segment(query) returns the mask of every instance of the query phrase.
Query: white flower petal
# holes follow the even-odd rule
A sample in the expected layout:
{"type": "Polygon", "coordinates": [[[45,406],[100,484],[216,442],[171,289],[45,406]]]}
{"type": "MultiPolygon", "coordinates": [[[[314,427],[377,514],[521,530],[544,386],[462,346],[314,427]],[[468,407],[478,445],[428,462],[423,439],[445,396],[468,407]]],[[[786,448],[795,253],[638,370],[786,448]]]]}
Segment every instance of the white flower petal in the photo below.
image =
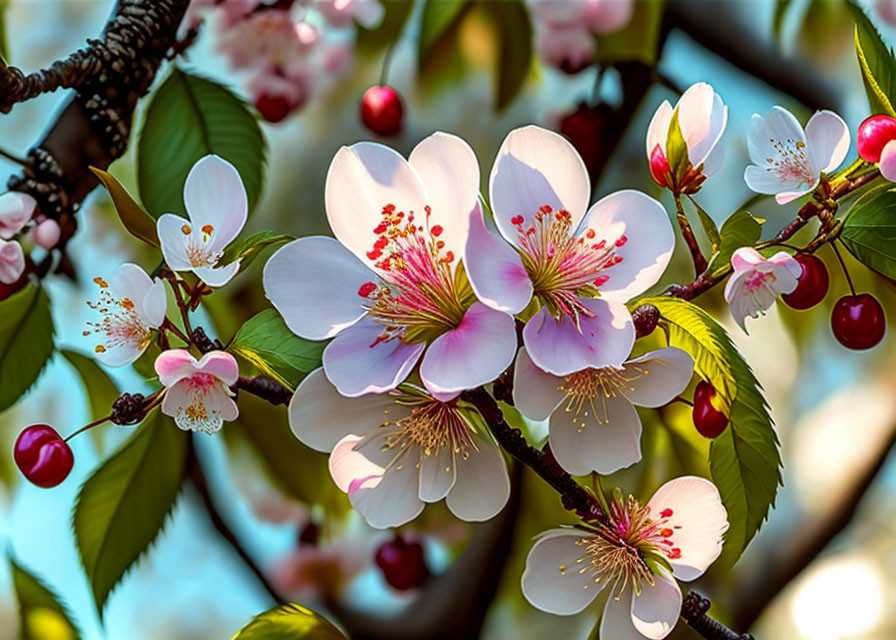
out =
{"type": "Polygon", "coordinates": [[[799,178],[783,180],[772,168],[765,166],[750,165],[746,167],[744,174],[744,179],[748,188],[757,193],[772,195],[781,192],[788,191],[792,191],[799,188],[804,182],[799,178]]]}
{"type": "Polygon", "coordinates": [[[417,517],[423,511],[424,503],[418,496],[418,470],[414,464],[394,465],[387,469],[382,477],[375,486],[362,483],[359,488],[349,490],[349,498],[352,505],[365,519],[371,527],[382,529],[401,526],[417,517]]]}
{"type": "Polygon", "coordinates": [[[669,635],[676,624],[681,610],[682,594],[675,580],[661,569],[662,573],[655,575],[655,584],[642,583],[642,590],[640,595],[633,595],[631,602],[631,617],[634,627],[644,636],[652,640],[659,640],[669,635]]]}
{"type": "Polygon", "coordinates": [[[654,493],[647,505],[654,517],[662,514],[667,518],[667,524],[674,532],[670,539],[674,547],[681,550],[681,557],[669,560],[676,578],[687,581],[695,580],[718,558],[722,550],[723,536],[728,529],[727,513],[723,505],[717,488],[708,480],[694,476],[683,476],[667,482],[654,493]],[[672,512],[668,515],[664,514],[667,509],[672,512]]]}
{"type": "Polygon", "coordinates": [[[840,116],[830,110],[823,110],[815,113],[806,125],[805,132],[808,153],[812,162],[812,166],[815,173],[829,173],[841,165],[850,147],[850,135],[848,127],[840,116]]]}
{"type": "Polygon", "coordinates": [[[187,220],[173,214],[164,214],[157,221],[157,233],[159,238],[161,250],[166,264],[174,271],[187,271],[193,268],[186,251],[186,239],[190,234],[183,231],[184,227],[191,228],[187,220]]]}
{"type": "Polygon", "coordinates": [[[318,340],[330,338],[358,321],[366,312],[362,305],[367,300],[359,295],[359,288],[366,283],[376,279],[373,273],[339,242],[331,238],[320,236],[311,236],[294,241],[279,249],[264,266],[263,283],[266,296],[283,317],[290,330],[305,339],[318,340]]]}
{"type": "Polygon", "coordinates": [[[675,347],[668,347],[646,353],[625,363],[626,377],[630,379],[629,386],[625,393],[629,401],[636,405],[653,408],[665,405],[681,393],[687,386],[693,373],[694,362],[689,354],[675,347]]]}
{"type": "Polygon", "coordinates": [[[752,162],[759,166],[767,166],[769,158],[777,159],[780,154],[779,143],[786,143],[789,147],[801,142],[805,144],[806,138],[803,129],[796,117],[789,111],[779,106],[775,106],[763,116],[754,113],[749,126],[747,139],[749,156],[752,162]]]}
{"type": "Polygon", "coordinates": [[[673,113],[673,109],[668,101],[663,101],[657,109],[652,118],[648,128],[646,139],[646,151],[648,159],[657,145],[666,153],[665,151],[669,128],[673,113]]]}
{"type": "Polygon", "coordinates": [[[371,461],[361,453],[355,450],[363,438],[353,435],[346,435],[334,446],[328,461],[329,471],[334,482],[341,491],[348,494],[353,482],[363,484],[367,481],[368,487],[378,482],[384,472],[384,468],[371,461]]]}
{"type": "Polygon", "coordinates": [[[517,243],[518,231],[511,221],[515,216],[522,216],[525,226],[531,224],[539,208],[547,204],[556,210],[565,209],[571,214],[574,229],[585,214],[590,194],[590,182],[586,168],[579,154],[565,138],[556,133],[531,125],[511,131],[504,141],[498,153],[490,177],[490,198],[496,224],[502,235],[513,243],[517,243]]]}
{"type": "Polygon", "coordinates": [[[600,640],[644,640],[644,636],[635,628],[631,612],[632,600],[631,590],[627,589],[621,594],[611,594],[606,603],[601,619],[599,635],[600,640]]]}
{"type": "Polygon", "coordinates": [[[408,162],[423,185],[431,211],[429,229],[438,224],[444,229],[438,239],[445,242],[445,251],[451,250],[457,257],[463,253],[470,213],[478,203],[480,179],[478,162],[474,152],[464,140],[456,136],[437,131],[420,142],[410,154],[408,162]]]}
{"type": "Polygon", "coordinates": [[[430,455],[425,454],[420,463],[419,478],[419,488],[418,495],[421,500],[428,503],[433,503],[445,498],[455,483],[457,469],[454,460],[454,453],[452,447],[448,446],[440,449],[430,455]]]}
{"type": "Polygon", "coordinates": [[[474,438],[477,448],[469,450],[469,456],[465,459],[459,454],[455,455],[456,480],[446,499],[446,503],[451,512],[460,519],[468,521],[485,521],[497,515],[503,508],[509,498],[510,484],[506,466],[502,453],[495,443],[487,436],[474,438]]]}
{"type": "Polygon", "coordinates": [[[121,367],[130,364],[138,359],[145,349],[140,349],[137,345],[132,342],[121,342],[116,344],[104,345],[104,351],[93,353],[94,357],[101,363],[106,366],[113,367],[121,367]]]}
{"type": "Polygon", "coordinates": [[[141,316],[150,328],[158,328],[164,321],[167,308],[167,293],[164,280],[159,279],[155,279],[149,289],[144,296],[141,303],[138,303],[137,309],[141,316]]]}
{"type": "Polygon", "coordinates": [[[207,155],[199,160],[192,168],[186,179],[184,187],[184,204],[193,226],[200,230],[208,226],[214,229],[210,234],[209,249],[214,253],[221,251],[235,239],[245,224],[248,212],[247,195],[238,171],[231,163],[216,155],[207,155]]]}
{"type": "Polygon", "coordinates": [[[702,82],[693,85],[683,93],[677,105],[679,125],[688,148],[688,156],[691,163],[696,167],[705,161],[722,136],[727,123],[727,109],[720,97],[709,84],[702,82]]]}
{"type": "Polygon", "coordinates": [[[547,419],[565,397],[565,393],[559,389],[564,381],[564,377],[558,377],[545,372],[540,369],[534,364],[529,356],[525,347],[519,350],[514,371],[513,395],[515,406],[524,416],[532,420],[541,421],[547,419]]]}
{"type": "Polygon", "coordinates": [[[197,267],[192,269],[198,278],[206,284],[212,287],[221,287],[227,284],[239,271],[240,261],[238,260],[222,267],[197,267]]]}
{"type": "MultiPolygon", "coordinates": [[[[557,615],[571,615],[583,611],[602,590],[605,582],[595,582],[593,574],[589,571],[580,572],[585,554],[581,545],[588,537],[583,531],[572,529],[554,529],[546,532],[535,542],[526,559],[526,565],[521,582],[522,591],[527,600],[536,608],[557,615]]],[[[604,640],[616,640],[616,636],[601,635],[604,640]]]]}

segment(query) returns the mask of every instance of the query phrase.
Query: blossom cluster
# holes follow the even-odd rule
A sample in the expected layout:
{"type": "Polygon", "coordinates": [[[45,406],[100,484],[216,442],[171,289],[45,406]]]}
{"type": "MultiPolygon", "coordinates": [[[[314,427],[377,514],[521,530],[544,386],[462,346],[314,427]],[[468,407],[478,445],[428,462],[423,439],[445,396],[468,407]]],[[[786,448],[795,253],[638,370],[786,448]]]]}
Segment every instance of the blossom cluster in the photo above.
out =
{"type": "Polygon", "coordinates": [[[0,196],[0,285],[13,285],[21,279],[26,269],[26,249],[36,247],[49,251],[55,247],[60,240],[61,230],[58,222],[45,216],[40,212],[35,199],[28,194],[17,192],[6,192],[0,196]]]}

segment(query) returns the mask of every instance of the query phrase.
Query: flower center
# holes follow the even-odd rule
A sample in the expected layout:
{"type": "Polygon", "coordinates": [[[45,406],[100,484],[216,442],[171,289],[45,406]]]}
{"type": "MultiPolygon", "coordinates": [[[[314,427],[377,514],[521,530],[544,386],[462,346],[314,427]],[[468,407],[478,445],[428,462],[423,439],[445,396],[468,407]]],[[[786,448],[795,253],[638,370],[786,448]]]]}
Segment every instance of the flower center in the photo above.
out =
{"type": "MultiPolygon", "coordinates": [[[[643,583],[654,584],[656,561],[663,559],[676,559],[681,557],[681,550],[674,545],[675,532],[681,527],[670,523],[673,513],[672,509],[665,509],[654,515],[649,507],[640,505],[634,497],[630,496],[625,500],[620,498],[612,500],[609,505],[609,522],[588,530],[592,534],[584,536],[574,543],[582,548],[582,554],[573,568],[581,574],[591,573],[594,583],[608,585],[618,598],[627,585],[631,587],[635,594],[640,595],[643,583]]],[[[557,568],[562,574],[571,568],[562,565],[557,568]]]]}
{"type": "Polygon", "coordinates": [[[179,408],[175,417],[175,421],[179,428],[190,430],[196,430],[211,433],[215,432],[220,425],[222,411],[218,403],[214,402],[210,406],[207,402],[217,385],[228,395],[233,396],[233,392],[217,378],[211,374],[199,372],[179,382],[178,385],[185,385],[188,401],[186,405],[179,408]]]}
{"type": "Polygon", "coordinates": [[[578,324],[579,315],[593,317],[593,313],[582,304],[580,297],[595,297],[599,289],[609,278],[604,271],[622,261],[623,257],[615,251],[627,242],[626,236],[622,235],[611,241],[604,239],[597,240],[595,229],[587,228],[576,237],[573,233],[571,214],[565,210],[554,211],[549,205],[543,205],[535,214],[533,223],[526,227],[523,216],[515,216],[511,221],[517,228],[519,236],[518,249],[524,266],[533,284],[534,293],[546,309],[557,319],[562,314],[570,317],[578,324]]]}
{"type": "Polygon", "coordinates": [[[565,377],[563,383],[558,386],[558,390],[566,394],[565,401],[565,411],[570,414],[574,424],[578,425],[578,430],[582,431],[587,425],[589,413],[599,425],[610,423],[610,418],[606,403],[608,399],[614,398],[618,395],[627,398],[628,392],[633,391],[632,382],[649,374],[648,368],[640,364],[631,364],[625,368],[606,367],[585,369],[565,377]]]}
{"type": "Polygon", "coordinates": [[[374,229],[377,239],[367,254],[381,274],[382,283],[367,282],[360,287],[358,294],[366,300],[365,307],[372,318],[385,328],[375,344],[398,337],[409,343],[425,342],[459,326],[467,309],[474,300],[474,295],[462,268],[458,268],[455,256],[439,238],[443,232],[443,227],[429,224],[430,206],[425,207],[426,218],[422,221],[416,220],[414,212],[397,211],[395,205],[387,204],[381,212],[381,221],[374,229]]]}
{"type": "Polygon", "coordinates": [[[107,282],[98,277],[93,280],[100,288],[100,294],[97,302],[86,302],[90,308],[99,312],[101,316],[100,322],[87,322],[88,329],[82,332],[85,337],[93,333],[103,335],[102,342],[96,345],[94,349],[96,353],[103,353],[110,349],[123,346],[127,346],[141,350],[148,346],[151,338],[151,329],[137,311],[134,302],[128,297],[117,299],[111,293],[107,282]]]}
{"type": "Polygon", "coordinates": [[[222,251],[212,251],[209,246],[211,242],[214,232],[214,227],[209,224],[204,225],[199,231],[199,233],[195,233],[189,224],[183,224],[181,230],[184,236],[184,246],[187,257],[192,267],[196,268],[216,265],[223,255],[222,251]]]}
{"type": "Polygon", "coordinates": [[[777,157],[767,157],[766,162],[770,165],[768,170],[776,174],[781,182],[797,181],[801,183],[812,184],[817,176],[813,175],[812,167],[806,152],[806,144],[802,141],[789,138],[785,140],[769,139],[777,153],[777,157]]]}

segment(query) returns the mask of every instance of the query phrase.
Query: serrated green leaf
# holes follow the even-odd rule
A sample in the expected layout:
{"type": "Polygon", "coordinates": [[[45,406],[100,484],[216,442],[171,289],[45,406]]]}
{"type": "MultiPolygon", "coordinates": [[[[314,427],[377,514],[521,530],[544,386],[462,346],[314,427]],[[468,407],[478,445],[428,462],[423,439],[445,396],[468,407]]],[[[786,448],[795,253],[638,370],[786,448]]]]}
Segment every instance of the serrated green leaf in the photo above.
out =
{"type": "Polygon", "coordinates": [[[273,309],[266,309],[248,320],[237,332],[228,350],[241,356],[253,364],[261,371],[293,389],[308,372],[320,366],[322,354],[327,343],[310,341],[300,338],[291,332],[277,311],[273,309]]]}
{"type": "Polygon", "coordinates": [[[231,640],[347,640],[346,636],[341,633],[338,629],[321,615],[311,610],[296,604],[287,604],[276,607],[253,618],[251,622],[239,631],[231,640]]]}
{"type": "Polygon", "coordinates": [[[665,0],[641,0],[633,3],[634,10],[628,24],[614,33],[596,37],[596,62],[639,61],[651,66],[656,63],[665,0]]]}
{"type": "Polygon", "coordinates": [[[46,365],[54,349],[54,327],[50,309],[50,302],[45,290],[30,285],[0,303],[0,411],[10,408],[33,385],[46,365]]]}
{"type": "Polygon", "coordinates": [[[383,4],[384,12],[383,19],[377,27],[369,29],[357,24],[357,31],[355,45],[358,50],[370,51],[382,48],[396,41],[400,36],[408,19],[412,12],[414,4],[413,0],[391,0],[383,4]]]}
{"type": "Polygon", "coordinates": [[[139,138],[137,153],[138,181],[140,196],[150,215],[156,218],[166,213],[186,214],[182,196],[185,179],[194,164],[208,154],[218,155],[232,163],[238,171],[246,189],[250,211],[255,207],[262,189],[266,147],[265,140],[257,121],[244,102],[228,88],[213,81],[187,72],[173,66],[168,77],[151,97],[139,138]]]}
{"type": "Polygon", "coordinates": [[[860,8],[852,6],[856,21],[855,30],[855,42],[856,52],[872,114],[885,114],[895,117],[894,100],[896,100],[896,59],[892,50],[884,43],[875,27],[860,8]]]}
{"type": "Polygon", "coordinates": [[[714,221],[710,215],[691,197],[690,200],[697,212],[702,226],[710,242],[713,254],[718,251],[721,243],[720,233],[714,221]]]}
{"type": "Polygon", "coordinates": [[[36,576],[17,563],[13,557],[9,556],[13,588],[19,605],[20,640],[80,640],[81,634],[66,606],[62,604],[58,596],[36,576]]]}
{"type": "Polygon", "coordinates": [[[522,88],[530,70],[533,56],[532,39],[532,25],[525,4],[518,0],[498,2],[488,2],[485,6],[493,20],[498,36],[498,53],[494,75],[494,103],[497,111],[506,108],[522,88]]]}
{"type": "Polygon", "coordinates": [[[91,166],[90,169],[98,178],[107,190],[111,198],[117,213],[123,225],[130,234],[152,246],[159,246],[156,225],[152,217],[140,207],[119,181],[109,173],[91,166]]]}
{"type": "Polygon", "coordinates": [[[758,218],[746,211],[736,211],[724,221],[719,231],[720,241],[719,248],[711,260],[708,269],[713,276],[729,268],[729,262],[733,253],[738,249],[745,246],[753,246],[761,236],[763,219],[758,218]]]}
{"type": "Polygon", "coordinates": [[[459,19],[468,4],[468,0],[424,0],[418,44],[418,63],[421,68],[425,66],[425,62],[433,52],[439,41],[459,19]]]}
{"type": "Polygon", "coordinates": [[[185,476],[189,436],[175,426],[169,418],[157,411],[136,428],[135,433],[88,478],[79,491],[74,510],[72,524],[80,557],[92,590],[97,609],[101,615],[109,593],[157,537],[174,505],[185,476]]]}
{"type": "Polygon", "coordinates": [[[254,233],[240,241],[233,244],[225,250],[220,262],[224,265],[230,264],[237,259],[242,259],[240,268],[245,269],[265,248],[294,240],[295,236],[280,233],[273,231],[267,230],[254,233]]]}
{"type": "Polygon", "coordinates": [[[845,220],[840,239],[846,248],[861,262],[870,268],[892,279],[896,279],[896,190],[889,189],[866,201],[860,201],[849,213],[845,220]]]}
{"type": "Polygon", "coordinates": [[[669,337],[669,344],[686,350],[695,359],[695,370],[715,387],[728,402],[730,423],[723,433],[712,441],[710,448],[710,472],[728,512],[730,527],[726,535],[723,562],[733,564],[762,525],[775,501],[777,489],[781,482],[781,460],[778,439],[760,386],[748,364],[731,341],[727,333],[707,312],[687,301],[669,297],[654,297],[641,300],[637,304],[653,304],[658,308],[669,337]]]}

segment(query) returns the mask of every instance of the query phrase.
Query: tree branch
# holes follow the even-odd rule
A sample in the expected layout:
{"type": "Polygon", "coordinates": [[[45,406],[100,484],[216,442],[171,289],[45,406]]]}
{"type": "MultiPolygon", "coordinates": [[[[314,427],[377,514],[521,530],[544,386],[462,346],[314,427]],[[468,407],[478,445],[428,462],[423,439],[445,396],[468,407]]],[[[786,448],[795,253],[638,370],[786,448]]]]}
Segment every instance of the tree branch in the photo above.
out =
{"type": "Polygon", "coordinates": [[[680,615],[682,619],[706,640],[753,640],[753,636],[747,633],[740,634],[730,629],[707,615],[712,602],[695,591],[690,591],[684,598],[680,615]]]}

